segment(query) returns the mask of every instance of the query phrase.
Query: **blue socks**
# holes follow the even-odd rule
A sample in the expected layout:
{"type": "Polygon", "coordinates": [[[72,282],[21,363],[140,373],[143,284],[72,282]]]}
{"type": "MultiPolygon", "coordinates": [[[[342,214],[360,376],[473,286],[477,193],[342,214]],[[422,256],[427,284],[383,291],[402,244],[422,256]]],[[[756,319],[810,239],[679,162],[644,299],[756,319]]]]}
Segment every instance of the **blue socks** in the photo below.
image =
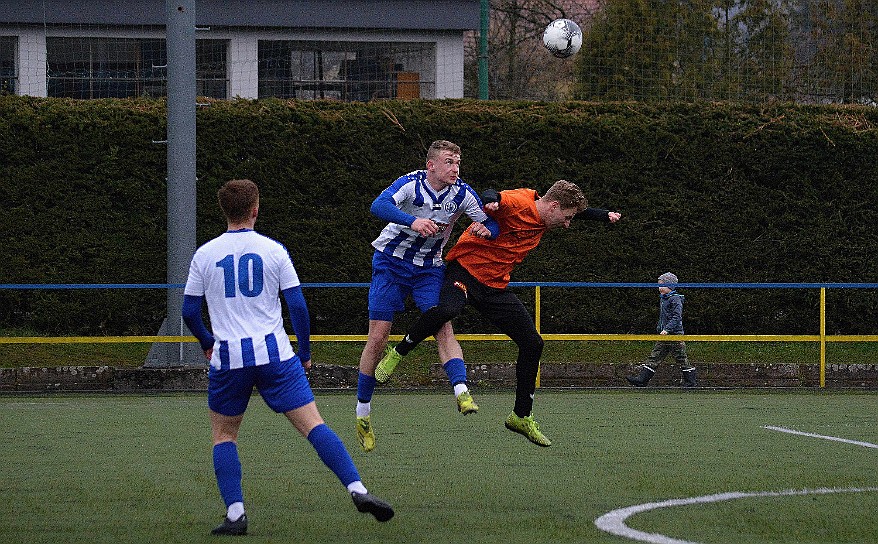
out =
{"type": "Polygon", "coordinates": [[[221,495],[227,507],[236,502],[243,502],[243,495],[241,482],[242,476],[241,464],[239,458],[236,444],[233,442],[222,442],[214,446],[213,451],[213,458],[214,466],[218,487],[221,495]]]}
{"type": "Polygon", "coordinates": [[[348,452],[335,432],[324,423],[311,430],[307,437],[324,464],[334,472],[344,486],[346,486],[361,479],[348,452]]]}
{"type": "Polygon", "coordinates": [[[466,367],[463,359],[455,358],[446,362],[443,366],[444,369],[452,386],[462,383],[466,383],[467,379],[466,372],[466,367]]]}
{"type": "Polygon", "coordinates": [[[361,371],[358,376],[357,389],[357,400],[363,403],[369,403],[373,395],[377,381],[373,376],[364,375],[361,371]]]}
{"type": "MultiPolygon", "coordinates": [[[[355,482],[360,482],[360,477],[352,459],[337,435],[324,423],[312,429],[307,438],[325,465],[333,471],[345,487],[355,482]]],[[[213,460],[218,488],[227,508],[234,503],[243,503],[242,481],[242,470],[236,444],[232,442],[223,442],[213,446],[213,460]]]]}

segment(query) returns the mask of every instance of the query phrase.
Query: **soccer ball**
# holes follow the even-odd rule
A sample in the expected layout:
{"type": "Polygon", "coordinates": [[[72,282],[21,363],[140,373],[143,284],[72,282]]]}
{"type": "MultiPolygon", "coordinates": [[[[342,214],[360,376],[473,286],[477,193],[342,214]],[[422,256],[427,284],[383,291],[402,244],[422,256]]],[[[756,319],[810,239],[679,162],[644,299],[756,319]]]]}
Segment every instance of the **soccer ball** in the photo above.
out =
{"type": "Polygon", "coordinates": [[[567,58],[577,53],[581,49],[583,37],[580,27],[574,21],[567,19],[558,19],[551,22],[545,29],[543,35],[543,43],[552,55],[559,58],[567,58]]]}

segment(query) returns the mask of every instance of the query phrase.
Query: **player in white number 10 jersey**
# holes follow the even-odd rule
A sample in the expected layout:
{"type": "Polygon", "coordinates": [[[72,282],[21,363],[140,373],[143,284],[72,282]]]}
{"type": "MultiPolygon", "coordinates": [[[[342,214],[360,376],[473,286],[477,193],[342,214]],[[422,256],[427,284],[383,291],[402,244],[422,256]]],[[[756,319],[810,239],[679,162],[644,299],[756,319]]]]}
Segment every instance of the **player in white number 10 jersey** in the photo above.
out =
{"type": "MultiPolygon", "coordinates": [[[[290,360],[295,354],[283,326],[279,293],[300,286],[299,279],[285,247],[278,242],[247,228],[228,231],[198,248],[191,264],[185,294],[197,296],[203,294],[207,303],[211,324],[216,341],[210,362],[212,368],[223,370],[234,369],[290,360]]],[[[295,331],[308,331],[307,309],[300,304],[291,315],[295,331]]],[[[301,361],[307,361],[311,358],[307,335],[298,339],[301,361]]]]}
{"type": "Polygon", "coordinates": [[[388,521],[394,514],[392,506],[367,492],[349,454],[335,432],[326,425],[318,411],[305,371],[311,366],[309,316],[296,271],[286,249],[281,244],[254,231],[259,205],[259,190],[251,180],[231,180],[218,189],[218,199],[228,224],[227,232],[201,246],[193,257],[184,293],[183,319],[200,344],[210,362],[208,400],[213,441],[213,461],[218,487],[227,509],[223,523],[213,530],[214,535],[246,535],[248,521],[244,510],[241,467],[237,447],[238,432],[254,386],[272,411],[284,414],[299,432],[309,440],[321,459],[345,485],[359,511],[371,513],[379,521],[388,521]],[[296,354],[283,327],[280,292],[287,302],[299,350],[296,354]],[[213,332],[207,329],[202,319],[201,308],[206,299],[213,332]]]}

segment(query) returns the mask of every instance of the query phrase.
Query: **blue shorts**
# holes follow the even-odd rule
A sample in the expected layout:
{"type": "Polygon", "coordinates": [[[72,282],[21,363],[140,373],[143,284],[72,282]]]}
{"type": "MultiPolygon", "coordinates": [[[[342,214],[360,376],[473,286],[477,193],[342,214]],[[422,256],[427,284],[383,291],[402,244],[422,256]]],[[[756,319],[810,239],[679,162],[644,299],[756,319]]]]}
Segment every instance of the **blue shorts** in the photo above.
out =
{"type": "Polygon", "coordinates": [[[395,312],[405,311],[405,297],[411,295],[418,308],[423,312],[438,304],[439,294],[444,278],[444,267],[426,267],[418,266],[376,250],[373,257],[372,279],[369,291],[368,307],[370,320],[393,321],[395,312]]]}
{"type": "Polygon", "coordinates": [[[283,413],[303,406],[315,400],[299,356],[295,355],[291,360],[241,368],[221,370],[211,367],[209,371],[208,405],[211,410],[226,416],[236,416],[245,413],[254,385],[268,406],[277,413],[283,413]]]}

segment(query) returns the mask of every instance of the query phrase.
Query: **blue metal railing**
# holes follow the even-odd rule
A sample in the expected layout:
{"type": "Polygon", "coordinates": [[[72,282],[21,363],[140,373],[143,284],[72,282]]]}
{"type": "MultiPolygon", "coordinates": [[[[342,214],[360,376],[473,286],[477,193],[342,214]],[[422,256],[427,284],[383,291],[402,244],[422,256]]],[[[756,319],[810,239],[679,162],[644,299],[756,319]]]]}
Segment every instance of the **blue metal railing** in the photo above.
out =
{"type": "MultiPolygon", "coordinates": [[[[820,289],[820,330],[818,335],[684,335],[677,338],[694,341],[771,342],[816,342],[820,344],[820,387],[825,387],[826,344],[830,342],[878,342],[878,335],[827,335],[825,331],[826,325],[826,289],[878,289],[878,283],[833,283],[821,282],[799,283],[678,283],[678,288],[735,289],[820,289]]],[[[0,343],[100,343],[123,342],[194,342],[194,338],[186,336],[135,336],[103,337],[0,337],[0,343]]],[[[541,327],[541,288],[657,288],[657,283],[609,282],[511,282],[509,287],[535,288],[535,321],[538,332],[541,327]]],[[[0,290],[20,290],[109,289],[183,289],[185,284],[115,283],[111,284],[0,284],[0,290]]],[[[590,340],[613,341],[640,340],[667,340],[666,336],[643,334],[542,334],[545,340],[590,340]]],[[[350,282],[346,283],[303,283],[302,288],[368,288],[370,283],[350,282]]],[[[312,335],[312,341],[365,341],[365,335],[312,335]]],[[[507,338],[501,334],[458,334],[460,340],[502,340],[507,338]]]]}

